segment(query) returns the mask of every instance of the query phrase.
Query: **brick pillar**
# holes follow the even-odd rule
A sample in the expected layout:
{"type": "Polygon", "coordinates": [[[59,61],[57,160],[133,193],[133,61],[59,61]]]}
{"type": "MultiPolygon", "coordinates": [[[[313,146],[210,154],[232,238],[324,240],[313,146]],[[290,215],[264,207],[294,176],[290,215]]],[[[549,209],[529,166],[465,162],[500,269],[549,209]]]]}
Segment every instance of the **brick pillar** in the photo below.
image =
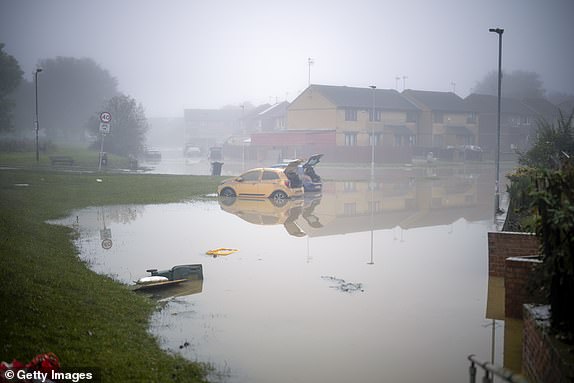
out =
{"type": "Polygon", "coordinates": [[[522,319],[523,309],[523,304],[528,303],[533,303],[532,297],[528,290],[528,285],[536,267],[543,262],[537,256],[529,257],[513,257],[505,259],[505,316],[511,318],[522,319]]]}
{"type": "Polygon", "coordinates": [[[513,257],[531,256],[539,254],[539,241],[535,234],[529,233],[501,232],[488,232],[488,264],[489,276],[500,277],[504,277],[505,262],[506,258],[513,257]]]}

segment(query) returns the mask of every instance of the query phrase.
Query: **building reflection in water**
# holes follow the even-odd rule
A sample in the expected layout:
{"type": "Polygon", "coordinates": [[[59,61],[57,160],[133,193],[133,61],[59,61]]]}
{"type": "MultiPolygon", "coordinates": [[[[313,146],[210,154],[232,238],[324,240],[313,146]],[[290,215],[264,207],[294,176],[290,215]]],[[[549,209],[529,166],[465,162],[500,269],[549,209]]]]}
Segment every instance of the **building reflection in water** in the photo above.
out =
{"type": "Polygon", "coordinates": [[[372,181],[340,181],[326,182],[320,205],[314,209],[315,215],[321,220],[322,228],[310,227],[305,222],[297,221],[302,230],[312,237],[361,232],[399,229],[402,241],[404,239],[404,231],[412,228],[439,225],[450,225],[463,217],[469,222],[490,219],[491,215],[488,210],[492,202],[487,198],[480,197],[481,188],[485,187],[487,195],[491,191],[487,183],[480,183],[477,175],[462,175],[453,177],[426,177],[402,176],[379,178],[372,181]]]}
{"type": "Polygon", "coordinates": [[[426,171],[420,173],[400,171],[385,171],[383,175],[366,180],[352,180],[324,182],[322,195],[306,195],[304,199],[294,199],[278,204],[268,199],[256,199],[228,198],[219,200],[221,209],[237,216],[250,223],[260,225],[283,225],[288,233],[293,236],[319,237],[359,232],[370,232],[371,251],[366,264],[374,264],[376,256],[374,234],[380,230],[392,230],[395,239],[405,242],[407,230],[414,228],[439,225],[451,225],[461,218],[471,222],[491,219],[491,186],[487,179],[482,179],[478,174],[457,170],[438,171],[434,169],[430,174],[426,171]]]}
{"type": "Polygon", "coordinates": [[[302,199],[287,200],[279,205],[268,199],[227,198],[219,200],[221,209],[235,215],[252,224],[265,225],[283,224],[290,235],[299,236],[325,236],[357,232],[365,232],[398,228],[401,232],[401,239],[404,240],[404,231],[412,228],[439,225],[449,225],[461,218],[471,221],[491,219],[490,208],[491,202],[488,196],[492,195],[488,182],[479,182],[480,176],[466,173],[445,176],[416,176],[403,172],[395,176],[391,175],[367,181],[335,181],[325,182],[322,195],[310,195],[302,199]]]}

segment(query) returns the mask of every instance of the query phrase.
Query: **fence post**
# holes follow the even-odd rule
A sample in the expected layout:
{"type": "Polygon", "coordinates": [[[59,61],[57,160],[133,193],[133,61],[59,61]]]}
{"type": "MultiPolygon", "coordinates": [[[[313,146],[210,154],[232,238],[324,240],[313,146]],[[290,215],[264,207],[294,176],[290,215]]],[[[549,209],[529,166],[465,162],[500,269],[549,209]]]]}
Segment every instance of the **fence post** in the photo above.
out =
{"type": "Polygon", "coordinates": [[[476,367],[474,363],[475,362],[471,360],[471,364],[469,368],[470,382],[471,383],[475,383],[476,381],[476,367]]]}

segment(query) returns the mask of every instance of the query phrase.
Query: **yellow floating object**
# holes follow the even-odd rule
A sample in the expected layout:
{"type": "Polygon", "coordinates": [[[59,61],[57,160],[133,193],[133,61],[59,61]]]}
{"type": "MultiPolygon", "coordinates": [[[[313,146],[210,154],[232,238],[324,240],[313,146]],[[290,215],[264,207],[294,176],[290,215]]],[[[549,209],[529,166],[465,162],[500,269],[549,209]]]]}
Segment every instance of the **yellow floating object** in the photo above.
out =
{"type": "Polygon", "coordinates": [[[210,250],[206,252],[207,255],[220,256],[225,256],[233,253],[239,251],[238,249],[224,248],[219,248],[211,250],[210,250]]]}

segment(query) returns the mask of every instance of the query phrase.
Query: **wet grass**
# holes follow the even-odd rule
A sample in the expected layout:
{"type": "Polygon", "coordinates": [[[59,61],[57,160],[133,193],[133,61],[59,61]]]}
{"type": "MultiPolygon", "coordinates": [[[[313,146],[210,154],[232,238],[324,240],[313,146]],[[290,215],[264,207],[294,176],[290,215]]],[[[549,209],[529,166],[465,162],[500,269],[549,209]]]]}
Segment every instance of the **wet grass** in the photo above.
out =
{"type": "MultiPolygon", "coordinates": [[[[0,164],[7,164],[13,166],[51,170],[62,168],[73,170],[73,169],[90,170],[97,170],[99,166],[99,151],[80,148],[61,146],[50,146],[49,148],[39,153],[39,161],[36,162],[35,152],[0,152],[0,164]],[[52,166],[50,158],[53,156],[70,156],[74,161],[73,166],[52,166]]],[[[108,162],[110,168],[122,169],[128,169],[130,165],[127,158],[117,156],[112,154],[108,154],[108,162]]]]}
{"type": "Polygon", "coordinates": [[[155,303],[130,291],[124,286],[106,277],[92,273],[79,258],[71,240],[74,234],[71,229],[47,224],[46,220],[65,216],[73,209],[91,206],[118,204],[166,203],[192,199],[202,194],[213,193],[220,177],[111,174],[87,174],[36,170],[0,170],[0,339],[0,360],[11,361],[15,358],[26,363],[39,353],[53,352],[60,358],[62,366],[68,368],[99,368],[105,382],[199,382],[204,380],[205,366],[192,363],[162,351],[147,330],[150,314],[158,308],[155,303]]]}

